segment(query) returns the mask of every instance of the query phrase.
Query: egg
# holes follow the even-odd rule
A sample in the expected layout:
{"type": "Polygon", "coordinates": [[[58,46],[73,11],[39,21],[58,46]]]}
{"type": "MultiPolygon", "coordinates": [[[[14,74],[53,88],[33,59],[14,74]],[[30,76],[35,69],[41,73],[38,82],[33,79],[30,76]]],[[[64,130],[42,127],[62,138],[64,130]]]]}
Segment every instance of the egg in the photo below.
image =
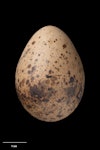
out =
{"type": "Polygon", "coordinates": [[[30,115],[39,120],[47,122],[55,122],[64,119],[74,112],[75,110],[78,106],[82,98],[84,90],[85,80],[85,75],[83,66],[79,55],[74,45],[71,40],[64,31],[63,31],[57,27],[52,25],[48,25],[41,28],[36,32],[35,32],[26,45],[21,55],[16,68],[15,77],[15,85],[17,94],[20,101],[23,107],[30,115]]]}

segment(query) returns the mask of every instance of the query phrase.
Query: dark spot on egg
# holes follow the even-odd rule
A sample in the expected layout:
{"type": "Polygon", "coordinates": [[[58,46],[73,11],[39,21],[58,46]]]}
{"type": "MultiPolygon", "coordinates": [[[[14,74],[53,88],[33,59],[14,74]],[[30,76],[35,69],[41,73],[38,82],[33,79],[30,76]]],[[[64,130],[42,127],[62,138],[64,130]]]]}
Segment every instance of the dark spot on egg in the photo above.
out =
{"type": "Polygon", "coordinates": [[[62,59],[61,55],[59,58],[62,59]]]}
{"type": "Polygon", "coordinates": [[[59,68],[55,67],[56,70],[59,71],[59,68]]]}
{"type": "Polygon", "coordinates": [[[24,72],[24,70],[21,71],[24,72]]]}
{"type": "Polygon", "coordinates": [[[77,57],[75,55],[75,60],[77,60],[77,57]]]}
{"type": "Polygon", "coordinates": [[[53,76],[47,75],[46,74],[46,78],[51,78],[53,76]]]}
{"type": "Polygon", "coordinates": [[[58,39],[56,39],[55,38],[54,43],[57,42],[58,39]]]}
{"type": "Polygon", "coordinates": [[[59,84],[59,80],[58,82],[55,84],[59,84]]]}
{"type": "Polygon", "coordinates": [[[51,70],[49,70],[49,74],[55,73],[51,70]]]}
{"type": "Polygon", "coordinates": [[[29,80],[26,80],[26,84],[30,83],[29,82],[29,80]]]}
{"type": "Polygon", "coordinates": [[[78,80],[75,81],[78,83],[78,80]]]}
{"type": "Polygon", "coordinates": [[[65,82],[66,85],[69,83],[65,82]]]}
{"type": "Polygon", "coordinates": [[[32,44],[33,46],[35,43],[35,41],[33,41],[32,44]]]}
{"type": "Polygon", "coordinates": [[[67,47],[67,45],[65,44],[63,44],[63,49],[67,47]]]}
{"type": "Polygon", "coordinates": [[[65,56],[62,54],[61,52],[61,56],[65,56]]]}
{"type": "Polygon", "coordinates": [[[37,55],[40,56],[40,54],[37,55]]]}
{"type": "Polygon", "coordinates": [[[26,67],[29,68],[31,67],[31,64],[30,64],[26,67]]]}
{"type": "Polygon", "coordinates": [[[27,104],[26,103],[26,107],[29,109],[33,108],[32,107],[31,105],[27,104]]]}
{"type": "Polygon", "coordinates": [[[39,36],[39,40],[41,37],[42,36],[39,36]]]}
{"type": "Polygon", "coordinates": [[[69,83],[73,83],[74,81],[74,77],[70,77],[70,79],[69,83]]]}
{"type": "Polygon", "coordinates": [[[68,73],[69,76],[71,74],[69,70],[68,73]]]}
{"type": "Polygon", "coordinates": [[[54,62],[57,63],[57,61],[54,62]]]}
{"type": "Polygon", "coordinates": [[[24,86],[25,80],[24,78],[20,83],[20,87],[24,86]]]}
{"type": "Polygon", "coordinates": [[[30,49],[29,47],[24,54],[23,57],[25,57],[30,49]]]}
{"type": "Polygon", "coordinates": [[[35,86],[30,86],[30,93],[32,97],[41,98],[45,95],[44,94],[43,90],[38,88],[37,85],[33,85],[35,86]]]}
{"type": "Polygon", "coordinates": [[[73,105],[76,101],[74,98],[72,101],[73,105]]]}
{"type": "Polygon", "coordinates": [[[75,96],[75,92],[77,87],[76,85],[74,86],[72,86],[64,89],[66,94],[69,98],[75,96]]]}
{"type": "Polygon", "coordinates": [[[72,76],[75,78],[75,75],[72,76]]]}
{"type": "Polygon", "coordinates": [[[36,66],[33,66],[31,72],[34,72],[36,70],[36,66]]]}

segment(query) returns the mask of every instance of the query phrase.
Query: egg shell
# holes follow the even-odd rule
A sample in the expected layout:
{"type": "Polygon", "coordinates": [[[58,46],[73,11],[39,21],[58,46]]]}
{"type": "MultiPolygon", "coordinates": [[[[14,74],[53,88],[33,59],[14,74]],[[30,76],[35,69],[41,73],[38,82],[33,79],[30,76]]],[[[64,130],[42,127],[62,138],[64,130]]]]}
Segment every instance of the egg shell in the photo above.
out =
{"type": "Polygon", "coordinates": [[[40,29],[35,33],[33,35],[26,45],[17,64],[15,76],[15,81],[16,91],[19,99],[26,111],[34,117],[42,121],[52,122],[59,121],[69,116],[76,109],[80,102],[84,91],[85,77],[83,66],[79,55],[75,47],[68,36],[60,29],[55,26],[50,25],[43,27],[40,29]]]}

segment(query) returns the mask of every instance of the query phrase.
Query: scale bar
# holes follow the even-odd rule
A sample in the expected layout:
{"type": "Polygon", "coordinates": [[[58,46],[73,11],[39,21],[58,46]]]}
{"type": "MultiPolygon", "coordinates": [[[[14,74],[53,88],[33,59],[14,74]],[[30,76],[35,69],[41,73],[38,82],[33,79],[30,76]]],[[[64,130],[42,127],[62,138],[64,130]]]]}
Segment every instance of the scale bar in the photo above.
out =
{"type": "Polygon", "coordinates": [[[5,142],[1,142],[4,143],[28,143],[25,141],[3,141],[5,142]]]}

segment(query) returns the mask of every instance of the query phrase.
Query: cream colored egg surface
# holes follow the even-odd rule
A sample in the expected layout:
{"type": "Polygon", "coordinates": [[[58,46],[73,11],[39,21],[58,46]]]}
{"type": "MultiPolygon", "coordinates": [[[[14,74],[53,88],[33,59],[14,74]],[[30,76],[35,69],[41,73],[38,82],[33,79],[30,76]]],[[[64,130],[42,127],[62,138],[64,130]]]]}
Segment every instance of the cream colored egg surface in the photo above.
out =
{"type": "Polygon", "coordinates": [[[21,103],[25,110],[34,117],[42,121],[51,122],[53,122],[61,120],[65,118],[71,114],[77,107],[81,100],[84,90],[85,77],[82,63],[80,58],[73,44],[69,38],[62,30],[57,27],[50,25],[43,27],[36,32],[31,38],[28,42],[24,49],[16,67],[15,80],[16,89],[18,97],[21,103]]]}

